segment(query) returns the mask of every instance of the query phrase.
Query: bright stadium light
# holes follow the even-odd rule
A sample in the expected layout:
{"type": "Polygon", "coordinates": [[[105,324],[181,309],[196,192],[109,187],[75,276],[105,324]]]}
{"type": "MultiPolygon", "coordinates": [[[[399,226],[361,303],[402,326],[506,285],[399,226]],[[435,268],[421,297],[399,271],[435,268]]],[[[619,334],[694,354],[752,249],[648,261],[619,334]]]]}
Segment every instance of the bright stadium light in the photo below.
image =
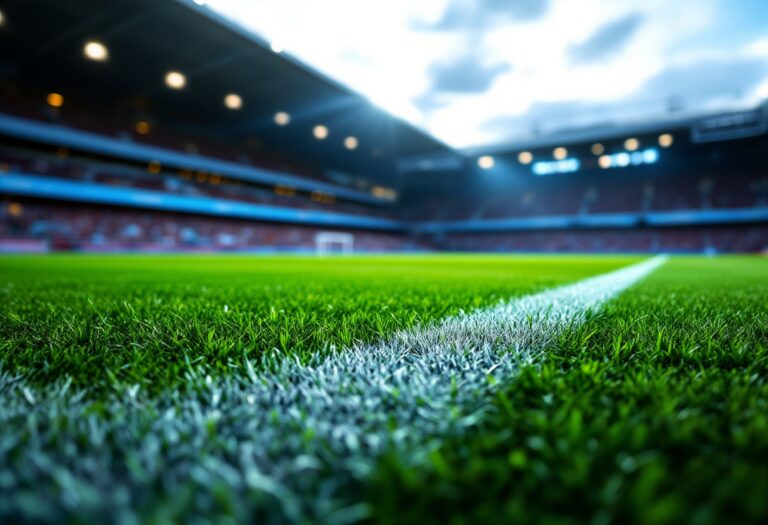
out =
{"type": "Polygon", "coordinates": [[[329,136],[329,131],[327,127],[323,125],[316,125],[313,130],[313,134],[316,139],[320,140],[324,140],[329,136]]]}
{"type": "Polygon", "coordinates": [[[639,147],[639,140],[635,138],[629,138],[625,141],[624,145],[626,150],[631,151],[636,151],[639,147]]]}
{"type": "Polygon", "coordinates": [[[345,138],[344,143],[345,148],[349,150],[355,150],[358,146],[358,139],[353,136],[349,136],[345,138]]]}
{"type": "Polygon", "coordinates": [[[109,57],[109,53],[107,47],[103,43],[96,41],[91,40],[85,43],[83,50],[85,57],[89,59],[94,61],[101,62],[107,61],[109,57]]]}
{"type": "Polygon", "coordinates": [[[277,42],[272,42],[270,46],[270,47],[273,52],[278,54],[283,52],[284,51],[284,47],[280,44],[277,42]]]}
{"type": "Polygon", "coordinates": [[[533,160],[533,156],[531,152],[527,151],[522,151],[524,152],[520,152],[518,156],[518,160],[521,164],[526,165],[530,164],[533,160]]]}
{"type": "Polygon", "coordinates": [[[643,151],[643,160],[645,164],[653,164],[659,161],[659,151],[655,148],[649,148],[643,151]]]}
{"type": "Polygon", "coordinates": [[[5,23],[5,17],[3,12],[1,10],[0,13],[0,27],[2,27],[5,23]]]}
{"type": "Polygon", "coordinates": [[[53,92],[48,94],[46,100],[49,106],[56,108],[60,108],[64,103],[64,98],[61,94],[53,92]]]}
{"type": "Polygon", "coordinates": [[[591,148],[591,153],[592,151],[593,155],[598,156],[603,155],[605,149],[603,145],[604,144],[598,143],[594,143],[591,148]]]}
{"type": "Polygon", "coordinates": [[[663,134],[659,136],[658,141],[660,146],[664,148],[668,148],[669,147],[673,144],[674,140],[673,135],[669,134],[663,134]]]}
{"type": "Polygon", "coordinates": [[[285,126],[289,124],[291,117],[287,112],[281,111],[274,114],[274,122],[279,126],[285,126]]]}
{"type": "Polygon", "coordinates": [[[151,125],[146,121],[141,120],[143,121],[138,121],[135,125],[135,130],[138,134],[142,135],[146,135],[150,133],[151,129],[151,125]]]}
{"type": "Polygon", "coordinates": [[[178,90],[183,89],[186,85],[187,80],[185,75],[177,71],[169,71],[165,77],[165,83],[169,88],[178,90]]]}
{"type": "Polygon", "coordinates": [[[488,155],[478,157],[478,165],[481,169],[488,170],[494,167],[495,161],[493,157],[488,155]]]}
{"type": "Polygon", "coordinates": [[[238,110],[242,108],[243,103],[242,99],[240,95],[234,93],[230,93],[225,96],[224,101],[225,106],[229,109],[234,110],[238,110]]]}
{"type": "Polygon", "coordinates": [[[621,167],[627,167],[631,162],[631,158],[629,154],[625,152],[623,152],[615,155],[615,164],[621,167]]]}
{"type": "Polygon", "coordinates": [[[603,155],[599,157],[598,162],[599,166],[604,169],[607,169],[612,167],[612,160],[611,156],[607,155],[603,155]]]}
{"type": "Polygon", "coordinates": [[[567,158],[555,161],[542,161],[534,163],[532,168],[535,175],[542,176],[563,173],[570,173],[577,172],[580,168],[580,161],[575,158],[567,158]]]}
{"type": "Polygon", "coordinates": [[[563,147],[558,147],[553,150],[553,157],[557,160],[562,160],[566,158],[568,154],[567,148],[563,147]]]}

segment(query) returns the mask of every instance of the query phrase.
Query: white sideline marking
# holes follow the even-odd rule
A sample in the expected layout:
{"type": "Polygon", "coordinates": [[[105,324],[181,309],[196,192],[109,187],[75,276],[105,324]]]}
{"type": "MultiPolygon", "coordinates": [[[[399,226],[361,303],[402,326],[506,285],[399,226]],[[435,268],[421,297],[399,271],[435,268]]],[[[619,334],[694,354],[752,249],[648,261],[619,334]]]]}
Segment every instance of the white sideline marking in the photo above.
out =
{"type": "MultiPolygon", "coordinates": [[[[362,345],[315,359],[308,365],[286,357],[263,372],[248,366],[244,374],[215,378],[190,370],[187,390],[152,396],[138,392],[138,387],[124,388],[106,402],[104,410],[111,417],[93,418],[86,397],[61,385],[37,390],[4,373],[0,374],[0,440],[10,435],[26,444],[12,453],[0,446],[0,464],[10,465],[10,476],[23,469],[25,481],[39,479],[40,505],[63,505],[74,500],[93,512],[120,512],[140,519],[125,492],[135,495],[151,487],[170,486],[181,481],[202,479],[196,490],[209,491],[212,478],[240,491],[256,490],[272,495],[288,520],[324,521],[337,511],[332,502],[341,501],[349,484],[366,477],[383,451],[395,451],[408,460],[419,461],[435,447],[435,438],[454,435],[477,423],[498,390],[522,363],[532,362],[555,336],[583,321],[590,310],[594,310],[660,266],[666,258],[657,257],[626,268],[444,320],[433,325],[401,332],[377,344],[362,345]],[[55,446],[40,438],[53,426],[59,429],[55,446]],[[138,474],[120,462],[127,457],[142,468],[138,474]],[[44,467],[55,464],[59,476],[53,479],[44,467]],[[118,498],[109,488],[118,485],[124,489],[118,498]],[[79,454],[66,454],[70,448],[79,454]]],[[[0,508],[13,499],[12,491],[0,496],[0,508]]]]}

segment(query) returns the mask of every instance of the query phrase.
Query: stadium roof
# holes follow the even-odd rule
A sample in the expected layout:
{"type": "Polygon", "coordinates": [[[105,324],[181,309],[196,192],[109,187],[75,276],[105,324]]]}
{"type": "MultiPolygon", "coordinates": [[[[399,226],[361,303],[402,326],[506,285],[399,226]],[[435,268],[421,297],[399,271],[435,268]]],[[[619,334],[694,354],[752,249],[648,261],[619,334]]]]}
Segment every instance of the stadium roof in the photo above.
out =
{"type": "Polygon", "coordinates": [[[144,113],[177,127],[195,128],[225,140],[255,138],[265,147],[321,166],[364,175],[392,172],[392,162],[397,156],[448,150],[446,146],[427,134],[374,106],[366,99],[295,60],[271,50],[266,42],[187,0],[80,0],[76,2],[42,0],[35,2],[16,2],[3,6],[4,26],[0,32],[0,78],[3,84],[20,87],[29,92],[57,91],[72,99],[107,112],[128,111],[144,113]],[[104,44],[109,59],[104,62],[85,59],[84,47],[89,40],[104,44]],[[182,90],[169,89],[164,80],[169,70],[182,72],[187,82],[182,90]],[[224,98],[235,93],[243,105],[238,111],[225,107],[224,98]],[[316,125],[324,125],[329,132],[327,140],[317,140],[312,134],[316,125]],[[278,127],[274,119],[277,112],[289,113],[290,124],[278,127]],[[346,137],[355,137],[353,152],[344,146],[346,137]]]}

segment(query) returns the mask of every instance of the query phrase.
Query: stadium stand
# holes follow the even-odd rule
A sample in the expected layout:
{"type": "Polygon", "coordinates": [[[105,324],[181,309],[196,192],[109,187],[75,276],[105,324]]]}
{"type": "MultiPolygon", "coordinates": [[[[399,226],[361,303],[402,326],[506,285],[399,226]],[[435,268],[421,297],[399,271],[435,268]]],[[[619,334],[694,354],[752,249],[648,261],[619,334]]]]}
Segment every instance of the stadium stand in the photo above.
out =
{"type": "MultiPolygon", "coordinates": [[[[311,226],[258,223],[243,220],[216,218],[204,216],[97,206],[76,206],[60,203],[32,201],[13,201],[0,208],[0,250],[27,251],[71,250],[97,252],[135,251],[146,252],[181,251],[185,252],[242,251],[287,251],[310,252],[315,250],[315,237],[322,229],[311,226]]],[[[400,234],[341,229],[354,236],[354,250],[359,252],[416,251],[424,247],[400,234]]]]}
{"type": "Polygon", "coordinates": [[[0,32],[0,249],[7,251],[52,250],[236,250],[311,249],[313,234],[325,229],[355,233],[357,249],[370,251],[425,250],[536,251],[761,251],[768,247],[764,231],[768,222],[768,109],[764,106],[736,114],[675,117],[666,122],[566,131],[524,143],[457,152],[284,53],[274,53],[267,43],[188,1],[88,0],[68,6],[45,0],[45,10],[20,2],[3,10],[17,30],[0,32]],[[98,64],[83,54],[83,44],[95,34],[109,35],[109,60],[98,64]],[[120,28],[135,18],[144,20],[140,42],[120,28]],[[76,24],[85,14],[99,13],[99,27],[76,24]],[[495,160],[483,168],[477,162],[485,156],[495,160]],[[259,71],[261,81],[255,81],[248,71],[259,71]],[[62,35],[59,27],[75,28],[62,35]]]}

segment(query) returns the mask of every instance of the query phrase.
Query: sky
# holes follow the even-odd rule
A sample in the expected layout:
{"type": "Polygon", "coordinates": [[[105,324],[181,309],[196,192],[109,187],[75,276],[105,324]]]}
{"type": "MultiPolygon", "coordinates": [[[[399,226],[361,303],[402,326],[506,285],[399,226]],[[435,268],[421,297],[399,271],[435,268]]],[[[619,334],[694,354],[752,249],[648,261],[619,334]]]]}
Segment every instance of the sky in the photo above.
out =
{"type": "Polygon", "coordinates": [[[513,142],[560,129],[639,120],[751,107],[768,97],[768,0],[196,0],[252,31],[291,55],[370,99],[375,104],[457,148],[513,142]]]}

